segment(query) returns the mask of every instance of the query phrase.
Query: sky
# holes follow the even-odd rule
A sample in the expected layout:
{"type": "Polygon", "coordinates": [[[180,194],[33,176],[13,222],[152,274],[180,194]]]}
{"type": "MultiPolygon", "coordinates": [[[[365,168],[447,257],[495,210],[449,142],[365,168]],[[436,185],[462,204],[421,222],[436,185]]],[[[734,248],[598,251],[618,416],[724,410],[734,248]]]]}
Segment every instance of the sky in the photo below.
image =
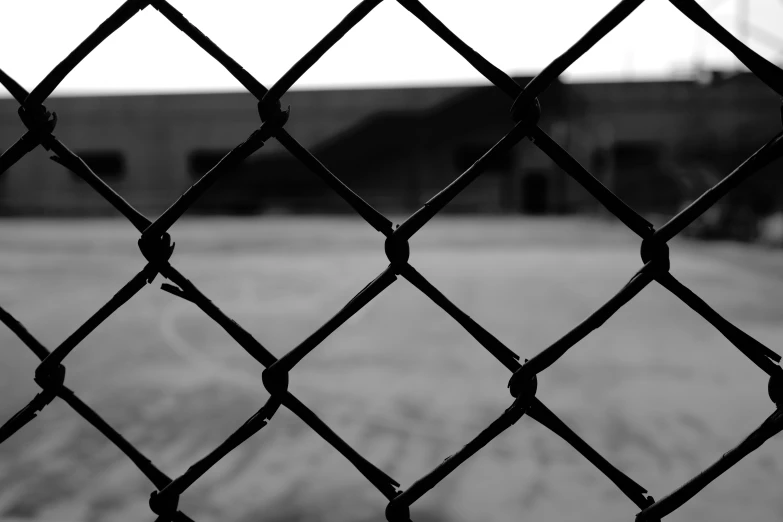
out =
{"type": "MultiPolygon", "coordinates": [[[[481,77],[460,57],[398,3],[385,0],[298,81],[294,89],[306,88],[483,83],[481,77]]],[[[239,83],[152,7],[147,7],[100,45],[60,85],[54,95],[227,91],[241,90],[239,83]]],[[[618,0],[422,0],[425,5],[466,42],[503,70],[513,75],[528,75],[537,72],[571,45],[616,4],[618,0]]],[[[356,5],[359,0],[279,0],[275,2],[239,0],[170,0],[171,4],[267,87],[273,83],[356,5]]],[[[726,50],[682,15],[667,0],[647,0],[623,23],[572,66],[563,77],[567,81],[587,81],[597,79],[639,79],[689,75],[698,62],[712,68],[736,70],[741,66],[726,50]]],[[[29,90],[123,2],[119,0],[4,0],[0,12],[0,68],[29,90]]],[[[747,19],[746,43],[768,59],[783,65],[783,0],[699,0],[703,7],[736,36],[743,34],[743,19],[747,19]]],[[[0,97],[9,94],[0,86],[0,97]]]]}

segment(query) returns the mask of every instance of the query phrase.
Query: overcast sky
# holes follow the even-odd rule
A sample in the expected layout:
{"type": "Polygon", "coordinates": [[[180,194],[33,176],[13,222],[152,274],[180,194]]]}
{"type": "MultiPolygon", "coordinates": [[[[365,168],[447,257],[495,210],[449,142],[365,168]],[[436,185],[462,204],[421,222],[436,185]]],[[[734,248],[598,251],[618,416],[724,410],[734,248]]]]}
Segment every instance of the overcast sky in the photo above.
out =
{"type": "MultiPolygon", "coordinates": [[[[55,94],[220,91],[241,89],[240,84],[153,8],[148,7],[105,41],[66,78],[55,94]]],[[[471,67],[395,1],[386,0],[373,11],[296,84],[295,88],[334,86],[401,85],[475,83],[481,80],[471,67]]],[[[465,41],[499,67],[513,75],[536,72],[561,53],[615,5],[617,0],[423,0],[424,4],[465,41]]],[[[207,0],[170,0],[176,8],[263,83],[269,86],[356,5],[359,0],[207,0]]],[[[737,61],[665,0],[647,0],[621,25],[568,70],[566,80],[601,78],[642,78],[683,74],[700,60],[716,68],[738,68],[737,61]]],[[[120,4],[121,0],[4,0],[0,12],[0,67],[29,90],[120,4]]],[[[723,25],[738,35],[743,3],[749,14],[751,47],[776,63],[783,61],[783,0],[701,0],[702,5],[723,25]]],[[[1,86],[0,96],[8,96],[1,86]]]]}

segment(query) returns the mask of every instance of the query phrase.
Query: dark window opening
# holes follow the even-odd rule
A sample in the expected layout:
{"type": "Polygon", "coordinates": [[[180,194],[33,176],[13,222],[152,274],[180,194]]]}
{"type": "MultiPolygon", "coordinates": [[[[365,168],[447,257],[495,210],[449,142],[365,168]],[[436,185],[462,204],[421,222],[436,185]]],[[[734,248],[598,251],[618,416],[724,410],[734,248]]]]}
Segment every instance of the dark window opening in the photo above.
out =
{"type": "MultiPolygon", "coordinates": [[[[223,171],[205,193],[197,199],[193,206],[195,212],[207,214],[253,214],[276,209],[293,209],[306,204],[308,196],[312,196],[319,185],[311,182],[307,172],[301,174],[303,167],[291,157],[284,155],[252,155],[234,167],[223,171]]],[[[199,149],[190,153],[187,158],[188,173],[193,183],[216,166],[229,151],[217,149],[199,149]]]]}
{"type": "Polygon", "coordinates": [[[118,151],[79,151],[77,154],[97,176],[103,179],[116,180],[122,179],[126,172],[126,166],[125,157],[118,151]]]}
{"type": "MultiPolygon", "coordinates": [[[[247,158],[237,166],[224,170],[214,181],[210,188],[196,200],[192,207],[195,212],[206,214],[252,214],[261,210],[260,176],[254,174],[259,170],[259,161],[254,158],[247,158]]],[[[193,183],[214,168],[230,150],[197,150],[190,153],[188,157],[188,171],[193,183]]]]}
{"type": "MultiPolygon", "coordinates": [[[[463,172],[473,165],[479,159],[492,148],[492,145],[465,145],[458,148],[454,155],[454,162],[455,166],[459,172],[463,172]]],[[[485,172],[496,171],[507,172],[511,170],[512,164],[512,157],[510,151],[501,152],[494,153],[485,166],[485,172]]]]}

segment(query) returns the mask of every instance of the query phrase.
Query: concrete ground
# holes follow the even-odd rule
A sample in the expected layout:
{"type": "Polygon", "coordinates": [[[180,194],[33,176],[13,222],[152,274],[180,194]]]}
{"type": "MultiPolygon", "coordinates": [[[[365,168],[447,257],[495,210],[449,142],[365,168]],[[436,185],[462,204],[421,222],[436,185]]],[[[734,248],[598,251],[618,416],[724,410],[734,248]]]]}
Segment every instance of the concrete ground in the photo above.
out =
{"type": "MultiPolygon", "coordinates": [[[[772,412],[765,376],[707,323],[655,283],[539,377],[538,397],[601,453],[658,499],[686,481],[734,446],[772,412]]],[[[358,451],[406,487],[465,444],[509,406],[508,371],[442,311],[401,278],[315,350],[292,373],[291,390],[358,451]]],[[[261,367],[193,305],[160,290],[160,277],[90,335],[66,360],[67,384],[170,476],[179,475],[243,423],[268,397],[260,381],[261,367]]],[[[538,353],[610,298],[641,265],[636,237],[615,224],[588,219],[437,218],[412,240],[411,263],[449,298],[524,359],[538,353]]],[[[316,329],[386,266],[381,235],[355,218],[188,219],[171,230],[178,247],[171,262],[274,354],[281,356],[316,329]]],[[[281,409],[266,428],[217,465],[184,494],[180,506],[197,521],[382,521],[385,499],[360,474],[295,416],[281,409]]],[[[638,509],[571,447],[529,418],[522,419],[413,505],[414,521],[630,521],[638,509]]],[[[52,350],[143,266],[132,227],[120,220],[67,221],[9,220],[0,222],[0,304],[52,350]]],[[[0,446],[0,518],[65,522],[154,520],[146,504],[153,487],[131,462],[61,401],[55,401],[33,422],[0,446]]],[[[729,243],[682,242],[672,242],[672,273],[738,326],[777,352],[783,339],[783,257],[780,251],[729,243]]],[[[783,438],[778,435],[665,520],[669,521],[766,521],[783,519],[783,438]]],[[[32,379],[37,359],[3,326],[0,330],[0,416],[5,421],[38,391],[32,379]]]]}

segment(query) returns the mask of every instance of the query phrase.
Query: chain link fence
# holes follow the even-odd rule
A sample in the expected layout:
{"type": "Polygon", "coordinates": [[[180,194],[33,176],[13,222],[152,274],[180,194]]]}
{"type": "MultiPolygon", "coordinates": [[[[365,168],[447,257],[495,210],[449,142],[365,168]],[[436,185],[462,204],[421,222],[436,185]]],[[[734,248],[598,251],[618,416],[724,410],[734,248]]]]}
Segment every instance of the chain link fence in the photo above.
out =
{"type": "MultiPolygon", "coordinates": [[[[137,244],[148,263],[91,317],[53,350],[47,349],[13,317],[0,307],[0,319],[41,361],[33,376],[42,391],[0,428],[0,444],[23,427],[56,398],[60,398],[118,447],[155,486],[148,505],[159,521],[192,519],[177,508],[180,496],[211,467],[270,422],[281,405],[291,411],[346,458],[388,501],[385,516],[391,522],[410,520],[410,507],[465,461],[526,414],[566,441],[610,479],[638,508],[637,521],[659,520],[682,506],[701,489],[783,429],[783,373],[779,355],[733,325],[671,274],[667,242],[745,179],[783,154],[783,132],[776,135],[713,187],[657,230],[603,185],[537,125],[542,110],[536,98],[576,60],[633,12],[644,0],[623,0],[572,46],[523,87],[468,46],[418,0],[398,0],[399,4],[445,41],[512,101],[510,111],[513,128],[463,173],[398,226],[378,212],[325,167],[284,128],[291,108],[281,109],[280,98],[326,52],[383,0],[363,0],[268,90],[165,0],[127,0],[29,93],[0,69],[0,81],[20,104],[18,113],[28,131],[0,156],[0,174],[39,145],[55,154],[50,158],[79,176],[129,220],[141,235],[137,244]],[[409,263],[409,239],[482,173],[486,165],[526,137],[640,238],[642,266],[618,293],[577,326],[530,359],[520,363],[520,357],[450,301],[409,263]],[[582,339],[597,328],[653,281],[663,286],[711,324],[769,377],[768,392],[775,408],[771,415],[739,444],[690,481],[656,501],[647,491],[600,455],[536,398],[537,377],[582,339]],[[389,266],[321,327],[279,359],[224,313],[169,261],[175,246],[167,231],[215,181],[273,138],[351,206],[371,226],[384,236],[389,266]],[[402,276],[450,315],[510,372],[510,406],[480,434],[422,478],[405,488],[358,453],[288,390],[290,371],[341,325],[398,279],[402,276]],[[198,180],[155,221],[146,218],[104,182],[86,164],[53,134],[58,117],[42,105],[67,74],[106,38],[139,12],[150,5],[227,69],[258,101],[259,127],[198,180]],[[167,280],[160,288],[195,305],[225,330],[263,368],[263,383],[270,396],[264,405],[225,441],[175,479],[166,475],[66,386],[64,360],[94,329],[160,274],[167,280]]],[[[669,0],[681,12],[728,49],[763,82],[783,98],[783,71],[738,41],[693,0],[669,0]]]]}

